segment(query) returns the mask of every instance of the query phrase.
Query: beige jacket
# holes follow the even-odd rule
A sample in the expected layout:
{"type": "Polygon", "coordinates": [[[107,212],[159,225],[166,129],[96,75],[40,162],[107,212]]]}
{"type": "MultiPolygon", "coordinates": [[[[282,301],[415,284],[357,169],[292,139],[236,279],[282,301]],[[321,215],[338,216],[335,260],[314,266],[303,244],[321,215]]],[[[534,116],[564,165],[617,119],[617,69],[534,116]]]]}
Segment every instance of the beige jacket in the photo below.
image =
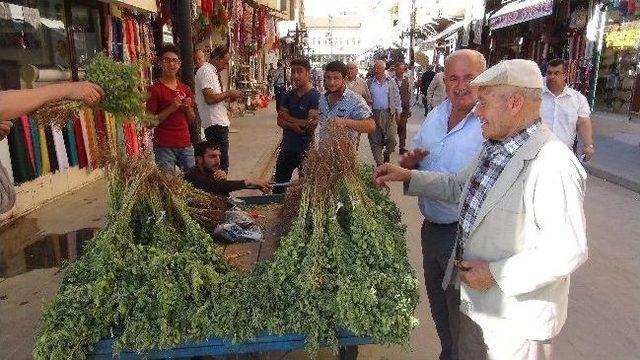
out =
{"type": "Polygon", "coordinates": [[[444,101],[447,97],[446,90],[444,82],[444,72],[438,72],[434,77],[428,87],[426,96],[428,105],[432,108],[437,106],[444,101]]]}
{"type": "MultiPolygon", "coordinates": [[[[486,331],[505,328],[526,339],[543,340],[552,338],[559,333],[566,319],[570,274],[587,259],[587,246],[583,206],[586,172],[571,151],[542,124],[523,146],[517,151],[487,195],[466,243],[463,256],[465,260],[481,260],[489,262],[492,274],[498,284],[483,293],[462,285],[460,310],[465,313],[486,331]]],[[[426,196],[452,202],[465,198],[468,186],[467,181],[478,165],[478,159],[458,175],[413,170],[411,180],[405,187],[406,194],[426,196]]],[[[452,269],[453,255],[448,270],[452,269]]]]}

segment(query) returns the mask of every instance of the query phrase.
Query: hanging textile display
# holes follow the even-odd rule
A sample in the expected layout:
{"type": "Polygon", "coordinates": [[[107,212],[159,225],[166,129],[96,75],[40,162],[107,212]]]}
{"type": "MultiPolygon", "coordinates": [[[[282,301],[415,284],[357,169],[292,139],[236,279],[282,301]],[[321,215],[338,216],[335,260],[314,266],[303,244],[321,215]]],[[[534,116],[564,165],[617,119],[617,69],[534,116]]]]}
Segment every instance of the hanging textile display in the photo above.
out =
{"type": "Polygon", "coordinates": [[[39,132],[37,122],[34,117],[29,117],[29,120],[31,136],[34,152],[34,156],[35,168],[34,166],[36,176],[40,176],[43,174],[42,157],[40,147],[39,136],[39,132]]]}
{"type": "Polygon", "coordinates": [[[22,122],[15,122],[12,130],[7,137],[8,139],[9,149],[11,156],[11,169],[14,182],[19,183],[34,179],[36,175],[30,163],[23,130],[22,126],[22,122]]]}
{"type": "Polygon", "coordinates": [[[25,143],[31,164],[33,169],[35,169],[35,164],[34,151],[32,139],[31,134],[29,119],[26,115],[22,115],[20,119],[22,125],[24,138],[25,139],[25,143]]]}
{"type": "Polygon", "coordinates": [[[46,137],[45,130],[43,126],[39,125],[38,128],[38,135],[40,146],[40,150],[42,162],[42,174],[45,174],[51,172],[51,168],[50,163],[49,154],[46,137]]]}
{"type": "Polygon", "coordinates": [[[79,165],[78,160],[78,156],[76,147],[76,143],[73,125],[73,121],[69,121],[66,126],[63,133],[65,146],[68,155],[69,165],[71,167],[79,165]]]}
{"type": "Polygon", "coordinates": [[[52,127],[52,131],[53,141],[59,170],[64,170],[69,168],[69,161],[65,144],[63,133],[58,127],[52,127]]]}
{"type": "Polygon", "coordinates": [[[73,126],[76,142],[76,146],[78,158],[78,163],[80,168],[84,168],[88,166],[88,161],[86,149],[85,130],[82,124],[82,114],[78,118],[73,119],[73,126]]]}
{"type": "Polygon", "coordinates": [[[51,168],[51,172],[55,172],[59,170],[59,165],[56,153],[55,145],[53,137],[53,133],[51,127],[48,126],[44,128],[45,133],[45,137],[47,144],[47,150],[51,168]]]}

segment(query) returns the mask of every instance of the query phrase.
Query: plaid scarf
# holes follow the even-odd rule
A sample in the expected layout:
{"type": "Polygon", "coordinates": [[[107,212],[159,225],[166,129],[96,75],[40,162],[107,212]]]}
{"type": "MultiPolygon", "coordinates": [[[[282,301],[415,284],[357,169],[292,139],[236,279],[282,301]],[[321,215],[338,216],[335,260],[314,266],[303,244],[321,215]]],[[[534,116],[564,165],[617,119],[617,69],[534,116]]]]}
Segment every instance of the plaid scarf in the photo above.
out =
{"type": "Polygon", "coordinates": [[[530,137],[538,128],[541,120],[537,120],[521,131],[510,137],[501,141],[488,140],[483,143],[483,148],[480,157],[479,165],[474,173],[471,177],[467,193],[462,203],[458,225],[457,234],[457,251],[456,258],[461,260],[464,245],[477,218],[480,209],[489,191],[497,180],[510,160],[517,151],[530,137]]]}

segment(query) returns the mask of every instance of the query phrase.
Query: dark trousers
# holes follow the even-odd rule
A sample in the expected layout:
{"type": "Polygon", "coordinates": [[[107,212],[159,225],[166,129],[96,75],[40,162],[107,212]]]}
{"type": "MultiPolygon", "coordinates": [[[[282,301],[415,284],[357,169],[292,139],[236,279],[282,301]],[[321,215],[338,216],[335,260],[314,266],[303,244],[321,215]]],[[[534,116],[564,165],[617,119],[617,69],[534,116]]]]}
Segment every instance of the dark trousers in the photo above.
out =
{"type": "Polygon", "coordinates": [[[407,127],[408,119],[410,115],[410,110],[403,110],[402,114],[398,116],[397,129],[399,140],[399,146],[400,150],[406,150],[407,127]]]}
{"type": "MultiPolygon", "coordinates": [[[[274,178],[274,183],[285,183],[290,181],[294,170],[297,168],[299,173],[301,172],[300,166],[304,157],[304,152],[292,151],[281,150],[278,155],[276,164],[276,168],[274,178]]],[[[276,194],[284,192],[285,188],[281,187],[277,187],[279,188],[274,188],[273,193],[276,194]]]]}
{"type": "Polygon", "coordinates": [[[276,111],[278,111],[280,109],[282,98],[286,91],[286,88],[283,86],[277,86],[277,84],[274,88],[275,99],[276,103],[276,111]]]}
{"type": "Polygon", "coordinates": [[[436,224],[425,220],[422,225],[421,236],[423,259],[423,267],[427,293],[430,304],[431,312],[441,344],[442,350],[439,360],[457,359],[457,346],[460,292],[451,284],[445,291],[442,287],[442,283],[448,262],[455,240],[457,227],[457,223],[444,225],[436,224]]]}
{"type": "Polygon", "coordinates": [[[220,163],[220,169],[221,169],[228,173],[229,165],[229,157],[228,153],[229,145],[229,128],[226,126],[217,125],[213,125],[205,128],[205,137],[207,141],[211,141],[217,143],[220,147],[221,156],[220,163]]]}

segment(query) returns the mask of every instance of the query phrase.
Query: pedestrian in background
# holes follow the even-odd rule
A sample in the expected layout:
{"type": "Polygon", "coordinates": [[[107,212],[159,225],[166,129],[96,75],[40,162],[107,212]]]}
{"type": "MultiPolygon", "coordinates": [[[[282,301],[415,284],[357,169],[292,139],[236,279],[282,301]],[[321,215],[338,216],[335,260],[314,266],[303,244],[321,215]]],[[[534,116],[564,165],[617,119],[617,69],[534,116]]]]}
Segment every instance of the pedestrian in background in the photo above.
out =
{"type": "Polygon", "coordinates": [[[161,77],[148,88],[149,98],[146,103],[147,112],[155,115],[159,124],[154,128],[153,137],[153,149],[156,165],[163,170],[173,171],[177,165],[183,171],[193,167],[195,163],[193,147],[189,130],[189,125],[194,123],[196,117],[193,102],[193,92],[189,86],[179,81],[178,74],[181,66],[180,51],[173,45],[167,45],[158,51],[158,57],[161,69],[161,77]]]}
{"type": "Polygon", "coordinates": [[[566,82],[567,74],[567,66],[565,61],[561,59],[553,59],[547,63],[547,74],[543,91],[541,107],[541,118],[554,134],[585,161],[591,160],[595,152],[593,137],[593,130],[590,115],[590,106],[585,96],[579,92],[569,87],[566,82]],[[578,152],[576,146],[576,135],[579,135],[582,145],[582,151],[578,152]]]}
{"type": "Polygon", "coordinates": [[[374,77],[368,81],[369,90],[372,96],[372,108],[373,118],[375,122],[375,131],[369,134],[369,142],[374,159],[377,165],[390,161],[390,155],[395,151],[397,131],[396,116],[400,116],[402,109],[401,101],[398,87],[395,81],[386,75],[386,62],[383,60],[376,60],[374,64],[374,77]]]}
{"type": "MultiPolygon", "coordinates": [[[[290,181],[294,170],[298,170],[299,175],[302,175],[301,166],[305,153],[312,141],[314,131],[318,123],[318,108],[320,93],[311,85],[311,66],[308,59],[301,58],[291,61],[291,78],[294,88],[285,94],[281,102],[282,107],[278,109],[277,120],[278,126],[282,128],[282,139],[279,153],[277,158],[274,179],[275,183],[285,183],[290,181]]],[[[273,193],[281,193],[284,188],[276,188],[273,193]]]]}
{"type": "Polygon", "coordinates": [[[446,99],[447,96],[444,81],[444,74],[442,71],[438,71],[432,80],[427,89],[427,102],[429,109],[433,109],[446,99]]]}
{"type": "Polygon", "coordinates": [[[281,109],[281,104],[282,96],[286,91],[286,78],[287,76],[282,59],[277,62],[277,68],[274,72],[274,91],[276,103],[276,109],[281,109]]]}
{"type": "Polygon", "coordinates": [[[410,77],[407,71],[407,65],[403,62],[397,62],[394,66],[394,73],[393,78],[398,86],[401,103],[401,111],[398,117],[396,115],[397,131],[399,142],[399,154],[403,154],[407,152],[406,147],[407,126],[407,122],[411,115],[411,107],[412,89],[410,77]]]}
{"type": "Polygon", "coordinates": [[[220,80],[219,73],[228,68],[230,57],[229,49],[224,46],[218,46],[212,50],[210,57],[210,61],[202,65],[196,74],[195,80],[196,94],[196,102],[202,126],[204,130],[206,140],[217,143],[221,151],[220,168],[227,173],[229,168],[229,130],[230,120],[228,116],[226,103],[229,101],[236,101],[242,99],[243,93],[237,90],[225,90],[220,80]]]}
{"type": "Polygon", "coordinates": [[[428,104],[428,89],[435,75],[434,66],[429,66],[426,71],[422,74],[420,82],[420,91],[422,95],[422,103],[425,109],[424,117],[425,115],[426,117],[431,108],[428,104]]]}

